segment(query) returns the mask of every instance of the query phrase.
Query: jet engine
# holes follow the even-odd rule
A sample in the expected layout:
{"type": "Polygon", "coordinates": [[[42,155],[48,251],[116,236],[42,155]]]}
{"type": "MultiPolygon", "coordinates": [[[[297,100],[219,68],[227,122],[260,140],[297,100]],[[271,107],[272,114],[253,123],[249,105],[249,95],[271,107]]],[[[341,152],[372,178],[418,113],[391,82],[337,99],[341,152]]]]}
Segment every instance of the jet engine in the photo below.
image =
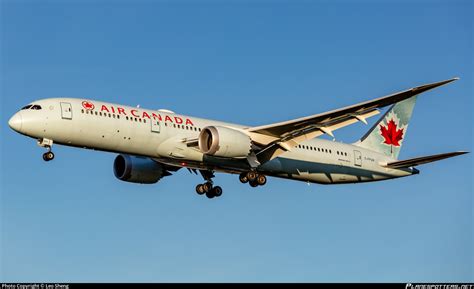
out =
{"type": "Polygon", "coordinates": [[[209,126],[202,129],[199,136],[198,141],[199,148],[203,154],[220,157],[233,158],[245,158],[251,153],[251,140],[249,136],[244,133],[237,130],[225,127],[215,126],[209,126]]]}
{"type": "Polygon", "coordinates": [[[163,168],[160,164],[148,158],[120,154],[115,158],[113,166],[114,171],[114,175],[119,179],[123,181],[135,183],[150,184],[155,183],[159,181],[163,175],[165,170],[163,168]]]}

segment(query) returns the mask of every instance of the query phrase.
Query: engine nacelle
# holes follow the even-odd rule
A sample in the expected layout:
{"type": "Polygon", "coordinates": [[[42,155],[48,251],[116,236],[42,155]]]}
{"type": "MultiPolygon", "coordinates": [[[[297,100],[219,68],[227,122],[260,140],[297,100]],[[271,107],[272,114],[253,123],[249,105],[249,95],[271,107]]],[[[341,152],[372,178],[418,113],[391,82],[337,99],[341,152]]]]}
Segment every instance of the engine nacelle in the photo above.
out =
{"type": "Polygon", "coordinates": [[[114,174],[117,178],[123,181],[135,183],[150,184],[155,183],[159,181],[163,175],[164,170],[162,166],[158,163],[148,158],[125,155],[120,154],[115,158],[113,166],[114,174]]]}
{"type": "Polygon", "coordinates": [[[229,128],[217,126],[209,126],[202,129],[199,136],[198,142],[200,150],[204,154],[221,157],[234,158],[245,158],[251,153],[251,140],[249,136],[237,130],[229,128]]]}

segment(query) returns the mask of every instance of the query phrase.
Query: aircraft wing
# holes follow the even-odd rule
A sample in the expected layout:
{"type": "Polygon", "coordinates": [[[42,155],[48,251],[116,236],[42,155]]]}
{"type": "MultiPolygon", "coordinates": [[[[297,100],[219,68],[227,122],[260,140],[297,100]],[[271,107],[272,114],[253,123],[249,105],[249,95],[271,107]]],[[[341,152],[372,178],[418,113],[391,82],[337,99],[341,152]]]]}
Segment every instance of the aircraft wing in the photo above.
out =
{"type": "Polygon", "coordinates": [[[334,130],[341,128],[360,121],[366,123],[366,118],[373,116],[379,113],[378,109],[404,100],[437,87],[459,79],[459,77],[420,86],[405,90],[397,93],[327,112],[287,121],[262,126],[247,128],[247,132],[250,136],[253,142],[261,148],[256,153],[257,158],[260,163],[266,162],[291,149],[303,141],[314,138],[323,134],[333,135],[334,130]]]}
{"type": "Polygon", "coordinates": [[[460,155],[468,153],[469,152],[463,151],[459,151],[457,152],[453,152],[434,155],[422,157],[414,158],[406,160],[398,161],[387,163],[384,167],[396,169],[410,167],[423,164],[432,162],[460,155]]]}

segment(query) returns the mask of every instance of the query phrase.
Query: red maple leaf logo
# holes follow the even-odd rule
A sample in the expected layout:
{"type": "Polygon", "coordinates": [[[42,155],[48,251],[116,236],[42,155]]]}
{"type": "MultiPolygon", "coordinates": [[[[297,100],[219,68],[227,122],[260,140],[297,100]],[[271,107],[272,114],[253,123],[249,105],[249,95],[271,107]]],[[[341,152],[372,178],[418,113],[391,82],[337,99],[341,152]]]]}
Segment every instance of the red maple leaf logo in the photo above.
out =
{"type": "Polygon", "coordinates": [[[88,101],[84,101],[83,100],[82,105],[86,110],[90,110],[94,109],[95,105],[94,107],[94,104],[88,101]]]}
{"type": "Polygon", "coordinates": [[[383,124],[380,125],[381,134],[384,138],[384,143],[388,145],[399,146],[400,146],[399,140],[400,141],[401,141],[403,137],[403,133],[404,129],[402,128],[397,130],[397,125],[392,118],[388,123],[387,126],[383,126],[383,124]]]}

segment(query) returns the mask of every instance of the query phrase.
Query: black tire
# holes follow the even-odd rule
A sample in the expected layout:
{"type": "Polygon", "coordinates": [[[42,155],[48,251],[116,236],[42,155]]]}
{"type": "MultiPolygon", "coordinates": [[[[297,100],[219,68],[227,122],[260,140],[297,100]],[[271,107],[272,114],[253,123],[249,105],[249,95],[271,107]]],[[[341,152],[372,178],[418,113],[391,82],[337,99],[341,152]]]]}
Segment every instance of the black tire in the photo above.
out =
{"type": "Polygon", "coordinates": [[[43,154],[43,160],[46,161],[52,161],[50,160],[54,159],[54,153],[50,152],[47,152],[43,154]]]}
{"type": "Polygon", "coordinates": [[[253,171],[249,171],[247,174],[247,178],[249,182],[250,182],[254,181],[257,177],[258,175],[257,173],[253,171]]]}
{"type": "Polygon", "coordinates": [[[209,190],[211,191],[206,192],[206,197],[210,199],[214,198],[215,196],[213,192],[213,190],[209,190]]]}
{"type": "Polygon", "coordinates": [[[206,193],[211,191],[212,189],[212,184],[209,182],[207,182],[203,184],[204,192],[206,192],[206,193]]]}
{"type": "Polygon", "coordinates": [[[46,153],[47,155],[48,160],[53,160],[54,158],[54,153],[52,152],[48,152],[46,153]]]}
{"type": "Polygon", "coordinates": [[[254,181],[250,181],[249,183],[251,187],[257,187],[258,185],[257,181],[255,179],[254,181]]]}
{"type": "Polygon", "coordinates": [[[222,188],[219,186],[217,186],[213,188],[212,193],[217,197],[221,196],[223,192],[222,188]]]}
{"type": "Polygon", "coordinates": [[[262,186],[266,184],[267,180],[265,175],[258,175],[257,180],[256,178],[256,182],[257,182],[259,186],[262,186]]]}
{"type": "Polygon", "coordinates": [[[249,181],[247,177],[247,173],[241,173],[239,177],[240,182],[243,183],[247,183],[249,181]]]}
{"type": "Polygon", "coordinates": [[[196,186],[196,190],[197,194],[202,195],[205,193],[204,188],[205,187],[201,184],[199,184],[196,186]]]}

